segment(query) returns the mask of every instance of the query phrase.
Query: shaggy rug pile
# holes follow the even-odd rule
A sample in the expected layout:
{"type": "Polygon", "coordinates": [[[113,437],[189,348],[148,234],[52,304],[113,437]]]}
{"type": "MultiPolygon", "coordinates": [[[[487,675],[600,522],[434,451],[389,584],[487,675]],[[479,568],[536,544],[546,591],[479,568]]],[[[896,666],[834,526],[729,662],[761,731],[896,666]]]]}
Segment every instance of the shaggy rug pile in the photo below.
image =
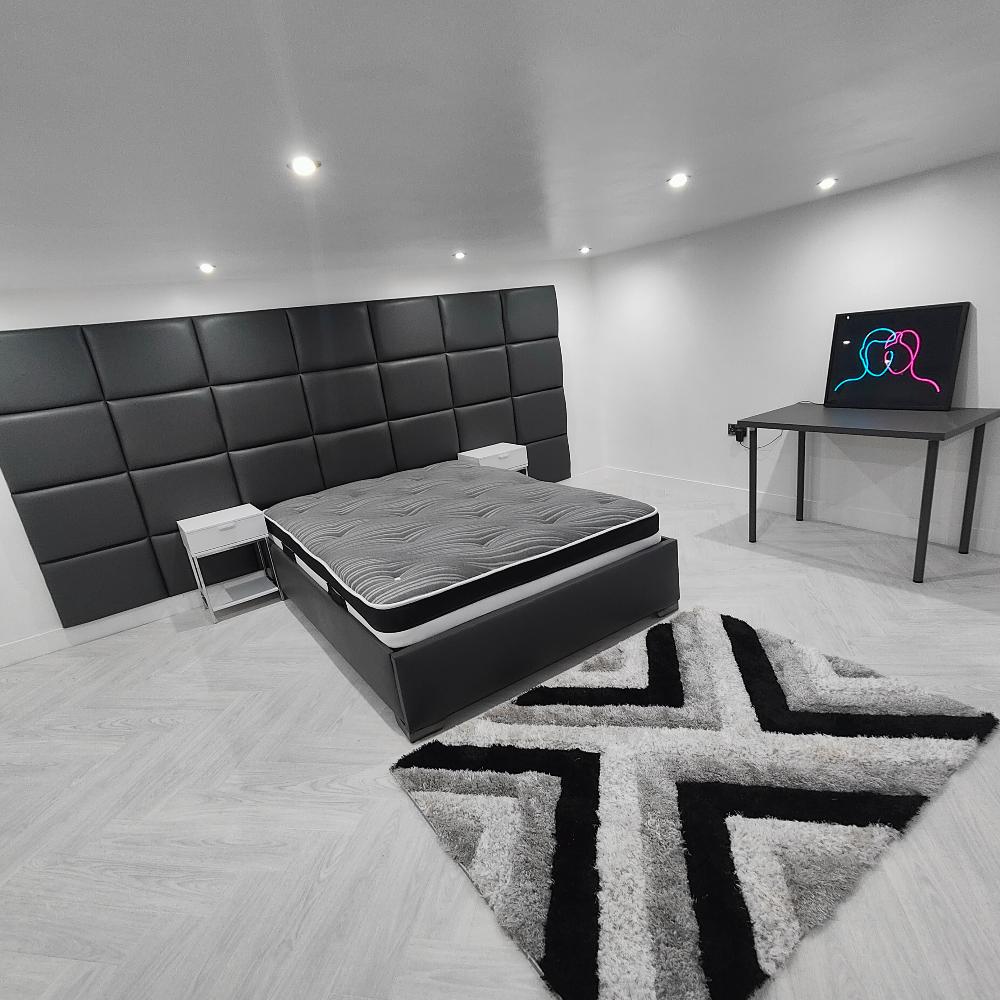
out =
{"type": "Polygon", "coordinates": [[[551,989],[565,1000],[664,998],[745,1000],[781,968],[805,933],[827,920],[865,872],[994,729],[995,717],[722,615],[696,608],[647,631],[418,748],[397,763],[392,773],[491,906],[499,923],[531,959],[551,989]]]}

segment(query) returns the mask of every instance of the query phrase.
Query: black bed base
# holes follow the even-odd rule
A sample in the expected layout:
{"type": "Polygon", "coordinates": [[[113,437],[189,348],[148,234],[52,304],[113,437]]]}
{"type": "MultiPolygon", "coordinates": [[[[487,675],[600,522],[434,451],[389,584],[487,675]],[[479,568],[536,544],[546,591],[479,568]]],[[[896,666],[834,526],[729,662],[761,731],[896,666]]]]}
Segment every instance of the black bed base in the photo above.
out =
{"type": "Polygon", "coordinates": [[[679,598],[677,541],[665,538],[656,544],[581,577],[480,617],[431,638],[400,649],[388,648],[314,583],[276,546],[271,547],[276,571],[285,594],[363,678],[392,712],[405,735],[414,742],[440,730],[458,713],[567,657],[644,619],[664,615],[676,609],[679,598]]]}

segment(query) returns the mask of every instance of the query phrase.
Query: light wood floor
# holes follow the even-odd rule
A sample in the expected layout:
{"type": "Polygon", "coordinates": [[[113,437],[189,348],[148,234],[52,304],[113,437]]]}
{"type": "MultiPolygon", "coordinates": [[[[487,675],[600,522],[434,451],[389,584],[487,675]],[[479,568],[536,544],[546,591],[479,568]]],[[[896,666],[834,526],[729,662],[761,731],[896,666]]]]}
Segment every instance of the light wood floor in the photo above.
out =
{"type": "MultiPolygon", "coordinates": [[[[256,1000],[540,999],[548,995],[527,962],[497,928],[487,908],[386,772],[409,745],[352,673],[285,604],[274,603],[244,611],[215,626],[196,612],[0,670],[0,998],[24,1000],[256,1000]]],[[[958,554],[932,545],[923,587],[909,583],[912,541],[762,514],[759,545],[747,546],[741,497],[720,504],[696,490],[642,477],[605,473],[580,481],[658,503],[665,530],[680,539],[683,605],[706,604],[994,710],[1000,710],[1000,557],[958,554]]],[[[767,995],[775,1000],[990,999],[1000,996],[1000,738],[959,775],[827,927],[807,940],[767,995]]]]}

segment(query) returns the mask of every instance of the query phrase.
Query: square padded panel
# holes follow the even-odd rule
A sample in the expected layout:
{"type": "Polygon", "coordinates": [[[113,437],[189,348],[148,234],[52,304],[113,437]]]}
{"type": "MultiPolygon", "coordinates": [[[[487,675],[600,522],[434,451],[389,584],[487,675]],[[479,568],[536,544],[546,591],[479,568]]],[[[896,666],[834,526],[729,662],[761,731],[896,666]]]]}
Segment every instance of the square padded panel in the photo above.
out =
{"type": "Polygon", "coordinates": [[[297,373],[297,362],[285,310],[260,311],[196,317],[194,322],[211,383],[216,384],[252,380],[297,373]]]}
{"type": "Polygon", "coordinates": [[[134,472],[132,476],[150,534],[161,534],[176,530],[176,520],[239,505],[241,501],[227,454],[223,454],[134,472]]]}
{"type": "Polygon", "coordinates": [[[553,482],[560,482],[570,477],[571,473],[570,454],[567,436],[561,436],[527,444],[529,468],[528,475],[532,478],[553,482]]]}
{"type": "Polygon", "coordinates": [[[103,401],[55,409],[0,416],[0,461],[11,492],[33,490],[88,479],[108,476],[126,469],[125,463],[106,405],[103,401]]]}
{"type": "Polygon", "coordinates": [[[0,414],[50,408],[94,401],[102,398],[101,387],[79,326],[0,332],[0,414]]]}
{"type": "Polygon", "coordinates": [[[439,299],[446,351],[460,351],[502,345],[505,341],[499,292],[492,291],[440,296],[439,299]]]}
{"type": "Polygon", "coordinates": [[[146,529],[129,475],[122,474],[16,495],[14,501],[37,559],[41,564],[136,540],[146,535],[146,529]]]}
{"type": "Polygon", "coordinates": [[[213,391],[229,449],[243,449],[302,437],[311,433],[301,381],[298,375],[286,377],[214,387],[213,391]]]}
{"type": "Polygon", "coordinates": [[[327,434],[316,434],[316,443],[325,487],[329,488],[348,482],[384,476],[396,471],[388,424],[383,423],[327,434]]]}
{"type": "MultiPolygon", "coordinates": [[[[198,588],[190,566],[189,559],[178,531],[170,534],[155,536],[151,539],[156,558],[169,595],[183,594],[198,588]]],[[[257,571],[261,568],[254,544],[201,558],[200,563],[201,571],[207,585],[257,571]]]]}
{"type": "Polygon", "coordinates": [[[514,409],[519,443],[526,443],[566,434],[567,425],[565,401],[562,388],[514,397],[514,409]]]}
{"type": "Polygon", "coordinates": [[[313,438],[308,437],[298,440],[281,442],[230,454],[240,494],[244,501],[263,509],[283,500],[320,491],[324,488],[313,438]]]}
{"type": "Polygon", "coordinates": [[[41,570],[65,628],[101,618],[163,599],[167,594],[149,540],[145,538],[136,542],[44,565],[41,570]]]}
{"type": "Polygon", "coordinates": [[[556,337],[543,340],[512,344],[508,347],[511,391],[515,396],[561,387],[563,383],[562,359],[559,341],[556,337]]]}
{"type": "Polygon", "coordinates": [[[419,358],[380,364],[381,379],[387,412],[390,419],[394,419],[435,412],[452,407],[452,400],[447,362],[443,354],[430,357],[419,358]]]}
{"type": "Polygon", "coordinates": [[[200,388],[173,393],[112,401],[108,403],[130,468],[136,470],[216,454],[226,450],[210,388],[200,388]]]}
{"type": "Polygon", "coordinates": [[[555,290],[553,286],[539,286],[506,290],[501,292],[507,343],[516,343],[558,336],[558,314],[555,290]]]}
{"type": "Polygon", "coordinates": [[[302,380],[314,432],[319,434],[383,422],[387,420],[378,365],[373,364],[347,369],[305,373],[302,380]]]}
{"type": "Polygon", "coordinates": [[[437,297],[422,297],[370,302],[370,313],[377,356],[381,362],[440,353],[444,351],[444,343],[437,297]]]}
{"type": "Polygon", "coordinates": [[[464,451],[502,442],[516,442],[516,434],[512,402],[509,398],[475,405],[455,408],[455,414],[458,428],[460,448],[464,451]]]}
{"type": "Polygon", "coordinates": [[[422,415],[389,422],[396,463],[399,470],[412,469],[456,458],[459,449],[457,429],[453,409],[442,412],[422,415]]]}
{"type": "Polygon", "coordinates": [[[376,361],[366,302],[294,308],[286,311],[301,372],[306,372],[367,364],[376,361]]]}
{"type": "Polygon", "coordinates": [[[511,392],[506,347],[500,347],[451,353],[447,357],[454,406],[461,406],[509,397],[511,392]]]}
{"type": "Polygon", "coordinates": [[[189,318],[169,319],[87,326],[83,329],[107,399],[163,393],[207,386],[208,380],[192,322],[189,318]]]}

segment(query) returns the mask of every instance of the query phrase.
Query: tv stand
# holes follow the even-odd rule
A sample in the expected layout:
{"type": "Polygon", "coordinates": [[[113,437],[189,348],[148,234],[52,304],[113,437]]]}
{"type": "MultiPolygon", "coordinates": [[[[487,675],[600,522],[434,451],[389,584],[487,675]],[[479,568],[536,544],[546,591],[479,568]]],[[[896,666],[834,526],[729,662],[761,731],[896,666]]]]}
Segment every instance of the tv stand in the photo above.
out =
{"type": "Polygon", "coordinates": [[[804,519],[804,486],[807,432],[926,440],[927,448],[913,574],[913,582],[923,583],[934,486],[940,442],[972,430],[973,436],[959,548],[959,552],[968,554],[986,424],[1000,417],[1000,409],[964,408],[941,411],[862,409],[827,407],[817,404],[799,403],[738,420],[737,426],[749,429],[749,542],[757,541],[757,432],[759,428],[796,431],[798,435],[796,509],[796,521],[804,519]]]}

